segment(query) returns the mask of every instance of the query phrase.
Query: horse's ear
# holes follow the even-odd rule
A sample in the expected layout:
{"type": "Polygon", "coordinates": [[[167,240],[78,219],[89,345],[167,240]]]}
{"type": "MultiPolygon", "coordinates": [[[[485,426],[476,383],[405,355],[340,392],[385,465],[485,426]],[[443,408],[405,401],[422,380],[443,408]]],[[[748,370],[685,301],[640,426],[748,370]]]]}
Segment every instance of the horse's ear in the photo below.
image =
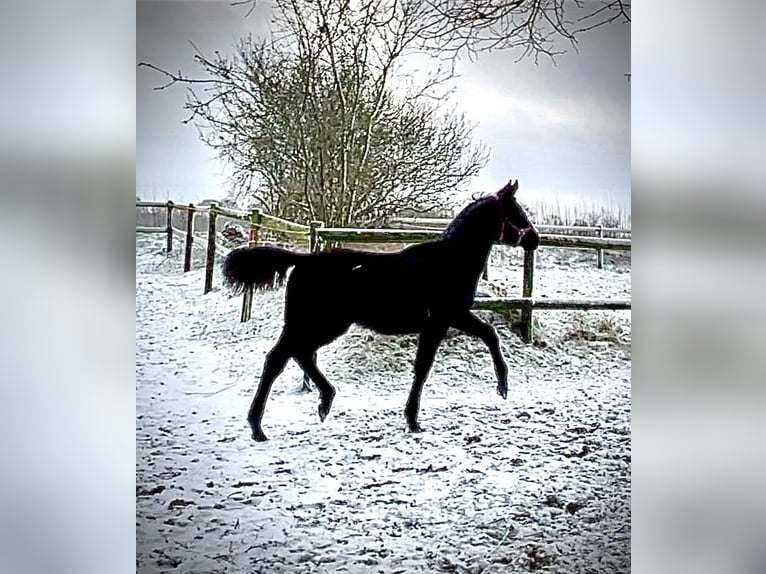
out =
{"type": "Polygon", "coordinates": [[[501,197],[508,194],[513,197],[518,189],[518,180],[509,180],[507,184],[499,191],[497,195],[501,197]]]}

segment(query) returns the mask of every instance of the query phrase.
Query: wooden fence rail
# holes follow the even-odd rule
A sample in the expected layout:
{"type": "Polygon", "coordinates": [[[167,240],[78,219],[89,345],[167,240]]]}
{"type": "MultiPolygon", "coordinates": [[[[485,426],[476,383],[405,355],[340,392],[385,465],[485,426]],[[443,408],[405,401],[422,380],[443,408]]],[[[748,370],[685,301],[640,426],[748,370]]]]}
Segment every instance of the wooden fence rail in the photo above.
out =
{"type": "MultiPolygon", "coordinates": [[[[569,237],[573,236],[582,237],[591,236],[601,238],[608,237],[630,241],[631,235],[631,230],[626,228],[612,228],[601,225],[597,226],[576,226],[554,225],[535,225],[538,233],[546,235],[556,235],[562,237],[569,237]]],[[[420,229],[438,231],[443,230],[452,220],[441,218],[412,217],[410,218],[397,218],[392,221],[393,224],[398,224],[414,230],[420,229]]],[[[604,248],[597,246],[593,246],[597,253],[597,267],[602,270],[604,262],[604,248]]],[[[549,244],[550,246],[554,246],[553,242],[549,244]]]]}
{"type": "Polygon", "coordinates": [[[316,231],[321,239],[327,242],[331,241],[345,243],[415,243],[437,239],[442,233],[441,231],[423,230],[373,229],[333,228],[326,228],[322,227],[316,231]]]}
{"type": "Polygon", "coordinates": [[[136,233],[166,233],[166,228],[162,227],[154,227],[136,226],[136,233]]]}
{"type": "MultiPolygon", "coordinates": [[[[412,243],[433,240],[441,236],[442,231],[434,230],[367,229],[341,228],[320,228],[317,233],[324,241],[334,241],[348,243],[412,243]]],[[[540,246],[589,249],[624,250],[629,251],[631,247],[631,240],[625,239],[571,236],[564,235],[540,234],[540,246]]]]}
{"type": "Polygon", "coordinates": [[[493,297],[482,297],[475,300],[474,309],[501,311],[505,309],[522,309],[527,308],[543,310],[631,310],[631,300],[625,299],[555,299],[524,297],[513,298],[493,297]]]}
{"type": "MultiPolygon", "coordinates": [[[[555,225],[540,224],[534,226],[542,233],[548,233],[567,232],[576,233],[581,235],[602,232],[609,234],[631,234],[631,229],[625,228],[615,228],[603,226],[577,226],[555,225]]],[[[395,218],[390,223],[397,224],[409,225],[416,228],[423,228],[442,229],[447,227],[452,220],[445,218],[395,218]]]]}
{"type": "MultiPolygon", "coordinates": [[[[306,241],[310,252],[320,251],[324,245],[337,243],[392,244],[408,244],[437,239],[444,229],[378,229],[324,228],[322,221],[312,221],[306,226],[263,213],[256,208],[248,212],[218,207],[214,204],[209,206],[177,205],[172,202],[154,202],[136,201],[137,208],[158,208],[167,209],[166,227],[136,226],[136,233],[167,233],[167,251],[171,253],[173,234],[185,237],[184,272],[191,269],[192,244],[197,243],[206,248],[205,282],[204,293],[211,292],[213,285],[213,274],[216,253],[226,255],[231,251],[216,242],[216,218],[220,216],[244,222],[249,228],[248,245],[258,245],[261,229],[287,237],[294,241],[306,241]],[[193,234],[193,217],[198,212],[206,212],[208,216],[207,238],[203,240],[193,234]],[[176,229],[172,224],[172,210],[187,211],[186,230],[176,229]]],[[[473,309],[500,311],[522,309],[522,337],[527,342],[533,341],[532,310],[630,310],[632,301],[625,299],[561,299],[533,298],[535,252],[524,251],[522,296],[517,298],[479,297],[474,302],[473,309]]],[[[603,232],[630,233],[630,230],[595,227],[538,226],[541,247],[596,249],[599,253],[599,269],[603,263],[603,250],[631,251],[631,240],[625,238],[603,237],[603,232]],[[571,230],[597,231],[599,236],[579,236],[541,232],[545,230],[558,231],[571,230]]],[[[242,322],[250,319],[253,294],[251,290],[244,294],[241,317],[242,322]]],[[[408,218],[413,222],[423,222],[422,218],[408,218]]]]}

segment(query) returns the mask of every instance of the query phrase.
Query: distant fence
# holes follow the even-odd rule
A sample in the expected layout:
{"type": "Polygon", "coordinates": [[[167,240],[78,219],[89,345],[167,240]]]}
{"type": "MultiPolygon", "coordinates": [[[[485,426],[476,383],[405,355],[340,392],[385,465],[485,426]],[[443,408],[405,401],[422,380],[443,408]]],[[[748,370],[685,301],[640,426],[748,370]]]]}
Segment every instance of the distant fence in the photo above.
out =
{"type": "MultiPolygon", "coordinates": [[[[185,238],[184,271],[191,270],[191,256],[193,244],[197,243],[206,248],[206,261],[204,294],[212,289],[216,253],[225,256],[231,251],[217,240],[217,227],[219,216],[243,222],[248,230],[247,245],[255,245],[261,242],[261,231],[289,238],[294,243],[306,242],[309,252],[318,252],[331,243],[408,244],[436,239],[440,236],[448,220],[409,218],[410,226],[427,220],[433,228],[397,229],[326,228],[321,221],[312,221],[306,226],[266,214],[257,209],[248,212],[222,208],[213,205],[202,207],[181,204],[137,201],[135,207],[167,210],[164,214],[164,225],[136,226],[136,233],[164,233],[167,237],[167,253],[172,251],[174,234],[185,238]],[[205,213],[208,219],[206,239],[195,235],[195,214],[205,213]],[[185,212],[185,230],[174,225],[174,212],[185,212]],[[441,229],[435,228],[437,220],[441,229]]],[[[474,309],[501,311],[519,308],[522,312],[522,336],[527,343],[533,340],[532,310],[630,310],[632,302],[628,299],[552,299],[532,297],[534,279],[535,251],[524,251],[522,298],[477,297],[474,303],[474,309]]],[[[540,233],[540,246],[598,250],[599,269],[603,266],[603,250],[631,251],[631,238],[604,236],[611,234],[630,234],[630,230],[596,227],[535,226],[540,233]],[[572,229],[594,234],[589,236],[568,235],[572,229]]],[[[253,290],[249,289],[244,294],[240,321],[250,320],[253,290]]]]}
{"type": "MultiPolygon", "coordinates": [[[[563,231],[575,231],[582,235],[586,235],[596,233],[600,230],[610,234],[622,234],[631,235],[631,229],[625,228],[615,228],[604,226],[554,225],[536,224],[535,228],[542,232],[549,232],[560,233],[563,231]]],[[[391,224],[422,228],[430,228],[441,229],[447,227],[453,219],[445,218],[417,217],[399,217],[391,220],[391,224]]]]}
{"type": "MultiPolygon", "coordinates": [[[[540,235],[553,236],[575,236],[579,238],[587,237],[631,240],[631,230],[626,228],[620,228],[606,227],[602,225],[595,226],[534,225],[540,235]]],[[[402,217],[391,220],[391,225],[408,229],[413,229],[441,231],[447,227],[452,220],[443,218],[411,217],[402,217]]],[[[604,251],[609,248],[596,244],[592,247],[597,251],[596,263],[599,269],[603,268],[604,260],[604,251]]],[[[578,245],[577,248],[588,248],[583,245],[578,245]]],[[[556,245],[562,247],[567,245],[556,245]]]]}
{"type": "MultiPolygon", "coordinates": [[[[536,299],[532,297],[534,279],[535,251],[524,251],[522,298],[476,298],[474,304],[475,309],[500,311],[504,309],[521,309],[522,338],[529,343],[533,340],[532,313],[534,309],[559,310],[626,310],[632,308],[630,299],[599,300],[591,299],[553,300],[544,298],[536,299]]],[[[441,235],[442,231],[436,230],[403,230],[395,229],[377,230],[334,228],[319,228],[318,233],[323,240],[347,243],[415,243],[434,239],[441,235]]],[[[599,250],[600,269],[603,267],[603,250],[631,251],[631,243],[630,239],[620,239],[546,234],[540,233],[540,247],[549,247],[591,249],[599,250]]]]}
{"type": "MultiPolygon", "coordinates": [[[[191,262],[192,248],[195,243],[206,249],[205,283],[203,292],[206,294],[212,290],[216,254],[225,257],[231,250],[218,240],[218,224],[221,218],[236,220],[249,229],[248,244],[258,244],[259,229],[267,229],[279,233],[309,237],[309,227],[264,214],[255,209],[251,212],[219,207],[214,204],[207,206],[195,206],[191,204],[177,204],[171,201],[159,202],[137,201],[136,208],[163,209],[162,217],[164,225],[136,226],[136,233],[163,233],[167,236],[166,250],[169,254],[172,250],[174,234],[185,238],[184,261],[184,272],[191,270],[191,262]],[[206,234],[203,238],[194,233],[198,222],[195,217],[199,213],[207,216],[206,234]],[[178,213],[186,213],[183,218],[184,230],[176,226],[178,213]]],[[[151,218],[156,222],[158,213],[155,212],[151,218]]],[[[148,215],[143,213],[144,218],[148,215]]]]}

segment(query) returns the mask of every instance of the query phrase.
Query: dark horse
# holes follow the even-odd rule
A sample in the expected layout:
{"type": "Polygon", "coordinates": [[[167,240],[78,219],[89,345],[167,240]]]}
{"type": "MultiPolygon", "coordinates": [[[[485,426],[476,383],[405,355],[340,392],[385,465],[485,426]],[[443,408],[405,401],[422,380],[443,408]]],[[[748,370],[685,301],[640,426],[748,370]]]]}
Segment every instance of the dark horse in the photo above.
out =
{"type": "Polygon", "coordinates": [[[237,293],[248,286],[269,287],[283,283],[288,268],[295,267],[287,282],[283,329],[278,341],[267,356],[259,386],[248,414],[253,440],[267,440],[260,426],[271,385],[292,357],[316,385],[320,391],[319,417],[323,422],[329,412],[335,395],[335,388],[316,367],[316,351],[345,333],[354,323],[384,334],[419,334],[413,382],[405,410],[410,432],[422,431],[417,421],[421,391],[439,345],[450,326],[477,337],[489,347],[498,379],[497,393],[505,399],[507,395],[507,370],[494,329],[470,312],[479,279],[493,244],[498,242],[531,250],[538,248],[539,236],[515,198],[518,182],[510,182],[495,194],[477,199],[463,209],[438,240],[413,245],[395,253],[373,253],[349,250],[302,254],[271,247],[251,247],[232,251],[224,263],[224,275],[229,286],[237,293]]]}

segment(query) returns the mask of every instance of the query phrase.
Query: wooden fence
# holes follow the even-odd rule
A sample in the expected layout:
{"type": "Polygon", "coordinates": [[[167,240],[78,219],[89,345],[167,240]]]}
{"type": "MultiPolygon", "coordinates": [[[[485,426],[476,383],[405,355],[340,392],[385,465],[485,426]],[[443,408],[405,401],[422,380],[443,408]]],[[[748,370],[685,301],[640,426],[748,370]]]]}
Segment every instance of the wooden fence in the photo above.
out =
{"type": "MultiPolygon", "coordinates": [[[[631,240],[631,230],[626,228],[612,228],[601,225],[597,226],[574,226],[552,225],[536,225],[535,227],[540,234],[546,235],[586,237],[621,239],[631,240]]],[[[392,225],[402,228],[440,231],[446,228],[452,220],[443,218],[411,217],[404,217],[391,220],[392,225]]],[[[604,247],[597,245],[593,247],[597,253],[596,263],[599,269],[603,268],[604,260],[604,247]]]]}
{"type": "MultiPolygon", "coordinates": [[[[603,232],[605,237],[611,237],[626,238],[622,236],[630,236],[632,229],[624,228],[614,228],[601,225],[597,226],[585,226],[545,225],[541,224],[534,227],[541,233],[570,233],[578,235],[592,235],[599,236],[599,232],[603,232]]],[[[440,230],[445,228],[451,223],[452,219],[423,217],[419,218],[412,217],[410,218],[401,217],[392,219],[391,224],[396,227],[401,226],[410,228],[429,229],[433,229],[440,230]]]]}
{"type": "MultiPolygon", "coordinates": [[[[309,252],[321,251],[325,245],[342,243],[387,244],[406,244],[432,240],[440,236],[444,228],[394,229],[372,229],[326,228],[321,221],[313,221],[307,226],[265,214],[256,208],[249,212],[221,208],[214,205],[202,207],[180,204],[136,201],[137,208],[159,208],[167,210],[164,226],[136,226],[137,233],[163,233],[167,235],[167,253],[172,251],[174,233],[185,238],[184,271],[190,271],[192,247],[195,242],[206,248],[205,295],[212,289],[216,253],[226,256],[231,251],[216,241],[216,223],[219,216],[240,221],[249,228],[248,245],[258,245],[262,230],[289,238],[296,243],[306,242],[309,252]],[[194,216],[198,213],[208,213],[207,238],[203,239],[194,234],[194,216]],[[173,210],[186,211],[186,227],[183,231],[173,225],[173,210]]],[[[527,342],[533,341],[532,315],[533,309],[548,310],[630,310],[632,302],[628,299],[559,299],[533,298],[535,251],[524,251],[522,296],[513,298],[485,297],[476,298],[473,308],[503,312],[509,309],[520,309],[522,313],[522,337],[527,342]]],[[[605,233],[630,234],[629,230],[602,228],[589,228],[550,226],[537,226],[540,236],[540,247],[594,249],[599,252],[599,268],[603,267],[603,250],[631,251],[630,238],[604,237],[605,233]],[[593,236],[578,236],[565,234],[572,229],[598,233],[593,236]]],[[[244,293],[241,316],[243,322],[250,319],[253,293],[251,288],[244,293]]]]}
{"type": "Polygon", "coordinates": [[[167,235],[166,252],[172,252],[174,235],[180,235],[185,239],[184,260],[184,271],[190,271],[192,248],[195,243],[206,249],[206,265],[204,295],[212,290],[216,254],[226,257],[231,250],[216,240],[218,217],[224,217],[242,222],[250,231],[248,244],[258,244],[259,229],[266,229],[284,234],[293,234],[308,237],[309,227],[288,221],[253,210],[249,212],[218,207],[214,204],[207,206],[176,204],[171,201],[163,202],[136,201],[136,208],[158,208],[166,210],[165,226],[136,226],[136,233],[162,233],[167,235]],[[194,233],[195,214],[204,213],[208,218],[206,237],[202,239],[194,233]],[[173,225],[173,215],[175,211],[186,212],[184,231],[173,225]]]}

